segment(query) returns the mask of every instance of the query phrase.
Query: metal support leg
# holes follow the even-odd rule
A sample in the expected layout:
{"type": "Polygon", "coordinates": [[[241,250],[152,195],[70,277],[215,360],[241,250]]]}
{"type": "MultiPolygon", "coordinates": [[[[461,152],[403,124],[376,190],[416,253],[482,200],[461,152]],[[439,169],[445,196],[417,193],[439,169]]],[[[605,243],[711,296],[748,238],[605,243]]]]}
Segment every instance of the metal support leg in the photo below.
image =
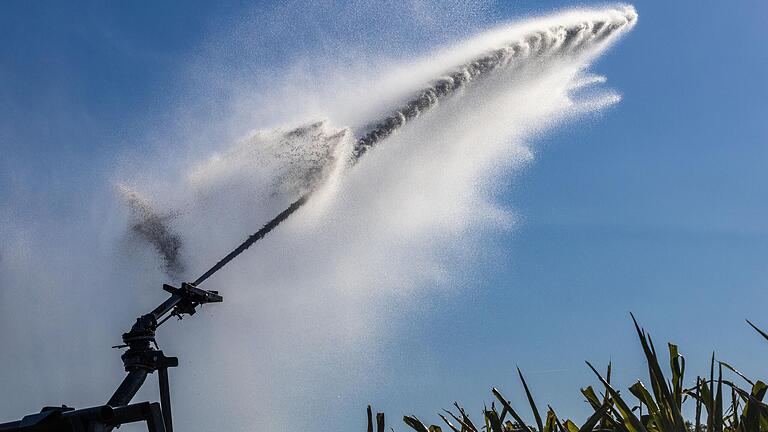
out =
{"type": "Polygon", "coordinates": [[[149,432],[166,432],[164,425],[160,407],[157,406],[157,402],[152,404],[150,404],[149,415],[146,421],[149,432]]]}
{"type": "Polygon", "coordinates": [[[165,432],[173,432],[172,421],[172,416],[170,396],[169,379],[167,368],[160,368],[158,371],[160,398],[162,414],[165,427],[165,432]]]}

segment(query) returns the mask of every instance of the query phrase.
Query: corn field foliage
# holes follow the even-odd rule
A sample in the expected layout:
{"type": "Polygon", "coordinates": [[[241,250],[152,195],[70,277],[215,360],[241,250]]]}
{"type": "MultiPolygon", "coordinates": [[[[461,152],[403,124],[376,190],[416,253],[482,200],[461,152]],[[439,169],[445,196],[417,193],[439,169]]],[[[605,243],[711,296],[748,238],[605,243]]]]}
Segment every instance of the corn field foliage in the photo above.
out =
{"type": "MultiPolygon", "coordinates": [[[[713,354],[708,376],[697,376],[690,387],[684,386],[685,360],[675,344],[668,343],[669,363],[663,367],[651,338],[631,316],[648,365],[648,381],[639,380],[627,389],[629,394],[621,393],[611,385],[611,364],[607,366],[604,374],[587,362],[599,382],[598,391],[591,386],[581,389],[582,394],[594,411],[581,425],[570,419],[561,419],[550,405],[544,411],[537,406],[521,371],[517,370],[536,424],[528,424],[498,389],[491,389],[495,400],[477,418],[472,419],[458,403],[439,415],[444,424],[427,426],[415,416],[406,416],[402,419],[409,428],[418,432],[515,432],[768,432],[768,405],[763,402],[768,385],[760,380],[753,381],[727,363],[716,360],[713,354]],[[682,413],[684,404],[695,404],[695,416],[686,419],[682,413]],[[738,379],[738,384],[723,377],[723,369],[738,379]]],[[[368,432],[386,432],[384,413],[377,413],[375,418],[369,405],[368,410],[368,432]]],[[[747,321],[767,341],[768,334],[747,321]]]]}

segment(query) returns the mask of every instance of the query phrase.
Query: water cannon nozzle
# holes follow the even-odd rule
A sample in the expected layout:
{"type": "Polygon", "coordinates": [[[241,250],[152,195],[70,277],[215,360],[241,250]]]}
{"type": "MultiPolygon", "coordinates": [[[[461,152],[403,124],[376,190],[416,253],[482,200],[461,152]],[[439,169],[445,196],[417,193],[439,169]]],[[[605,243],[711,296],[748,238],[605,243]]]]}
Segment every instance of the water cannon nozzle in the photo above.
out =
{"type": "Polygon", "coordinates": [[[181,284],[181,288],[177,288],[170,285],[164,284],[163,289],[171,294],[179,296],[181,300],[173,307],[172,315],[180,317],[184,314],[193,315],[196,311],[197,306],[208,303],[217,303],[223,301],[223,297],[216,291],[197,288],[194,284],[185,282],[181,284]]]}

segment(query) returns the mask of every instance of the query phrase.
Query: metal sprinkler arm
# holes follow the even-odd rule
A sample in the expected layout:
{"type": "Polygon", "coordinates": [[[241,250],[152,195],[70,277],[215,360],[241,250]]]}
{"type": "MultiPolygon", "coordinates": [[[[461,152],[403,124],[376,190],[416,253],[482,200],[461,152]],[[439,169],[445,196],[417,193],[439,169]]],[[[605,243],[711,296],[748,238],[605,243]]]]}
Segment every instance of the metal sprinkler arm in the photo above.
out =
{"type": "Polygon", "coordinates": [[[124,343],[114,348],[128,348],[126,352],[121,355],[127,375],[107,403],[110,407],[119,407],[128,405],[145,381],[148,374],[159,371],[161,407],[166,432],[172,432],[170,397],[167,368],[178,366],[178,358],[165,356],[163,352],[157,348],[157,344],[155,340],[155,332],[160,325],[173,316],[193,315],[196,311],[197,306],[206,303],[222,302],[224,298],[215,291],[203,290],[190,283],[182,283],[181,288],[177,288],[169,285],[163,285],[163,289],[172,295],[149,313],[138,317],[130,331],[121,335],[124,343]]]}
{"type": "Polygon", "coordinates": [[[223,302],[223,297],[216,291],[204,290],[197,288],[195,284],[189,283],[183,283],[180,289],[167,284],[162,285],[164,290],[172,294],[169,298],[148,314],[150,319],[155,323],[155,328],[160,326],[167,319],[172,316],[178,316],[180,319],[183,314],[193,315],[196,311],[196,306],[206,303],[223,302]],[[162,317],[171,312],[164,320],[162,317]]]}

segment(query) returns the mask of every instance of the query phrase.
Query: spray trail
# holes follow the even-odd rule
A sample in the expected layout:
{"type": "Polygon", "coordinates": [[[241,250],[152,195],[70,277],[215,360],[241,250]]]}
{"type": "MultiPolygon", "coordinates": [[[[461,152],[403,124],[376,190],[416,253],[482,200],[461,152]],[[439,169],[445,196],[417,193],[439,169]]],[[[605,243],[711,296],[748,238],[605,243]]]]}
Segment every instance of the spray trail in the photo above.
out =
{"type": "Polygon", "coordinates": [[[628,9],[611,20],[598,19],[569,26],[558,25],[529,33],[520,39],[509,42],[456,68],[424,89],[389,116],[370,127],[368,132],[357,141],[353,150],[352,160],[356,161],[369,149],[423,113],[435,107],[439,101],[453,95],[470,83],[502,69],[516,66],[523,67],[525,62],[544,59],[554,56],[570,56],[579,54],[610,38],[616,32],[634,23],[637,17],[636,12],[632,9],[628,9]]]}
{"type": "Polygon", "coordinates": [[[130,232],[154,248],[162,260],[165,272],[172,277],[177,277],[185,272],[185,265],[181,256],[182,248],[182,238],[172,230],[168,222],[173,219],[174,214],[158,214],[152,207],[150,203],[137,192],[124,185],[120,185],[119,189],[131,212],[132,221],[130,225],[130,232]]]}
{"type": "MultiPolygon", "coordinates": [[[[535,31],[525,35],[521,38],[505,43],[500,47],[474,58],[449,72],[413,97],[387,117],[374,123],[363,136],[355,142],[348,164],[354,165],[364,153],[408,123],[437,106],[439,101],[453,95],[474,81],[479,80],[499,70],[513,66],[524,67],[526,62],[545,60],[550,57],[557,56],[567,57],[577,55],[608,40],[618,31],[633,24],[638,16],[632,7],[621,11],[616,11],[611,20],[600,18],[569,26],[558,25],[535,31]]],[[[194,281],[195,286],[203,282],[252,245],[263,238],[307,202],[314,190],[311,186],[308,191],[266,224],[194,281]]]]}

